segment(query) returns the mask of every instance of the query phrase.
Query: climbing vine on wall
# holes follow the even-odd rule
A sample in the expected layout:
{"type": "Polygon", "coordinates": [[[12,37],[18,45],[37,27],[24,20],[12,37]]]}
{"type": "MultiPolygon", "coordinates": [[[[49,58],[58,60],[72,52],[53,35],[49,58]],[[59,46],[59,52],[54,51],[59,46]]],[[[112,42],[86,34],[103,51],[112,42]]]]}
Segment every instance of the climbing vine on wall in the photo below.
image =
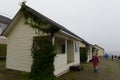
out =
{"type": "Polygon", "coordinates": [[[52,44],[52,40],[50,36],[37,36],[39,37],[34,37],[33,40],[32,54],[33,56],[32,55],[33,59],[33,64],[31,68],[32,68],[31,71],[30,75],[30,79],[35,80],[55,80],[55,77],[53,71],[54,73],[54,66],[53,62],[54,64],[54,59],[55,55],[56,55],[54,46],[52,44]]]}
{"type": "Polygon", "coordinates": [[[55,33],[59,31],[59,29],[58,28],[54,28],[52,24],[48,23],[50,22],[45,19],[37,15],[40,15],[35,13],[34,12],[34,11],[28,8],[30,7],[26,6],[23,2],[21,10],[22,9],[23,11],[25,20],[25,24],[30,26],[31,27],[36,30],[37,34],[38,33],[41,31],[46,34],[50,34],[52,36],[47,37],[49,36],[42,36],[34,37],[33,40],[32,50],[31,48],[32,53],[33,63],[31,67],[30,78],[32,80],[55,80],[54,71],[54,58],[56,54],[55,52],[55,48],[52,44],[52,38],[55,33]]]}
{"type": "Polygon", "coordinates": [[[27,7],[26,6],[23,2],[22,7],[21,9],[22,9],[24,13],[25,23],[26,24],[31,26],[29,27],[33,27],[32,28],[37,30],[38,32],[41,31],[44,33],[51,34],[52,37],[57,31],[58,33],[59,29],[52,26],[54,25],[50,24],[50,22],[43,18],[39,16],[38,17],[39,13],[35,14],[34,12],[36,12],[32,10],[27,7]]]}

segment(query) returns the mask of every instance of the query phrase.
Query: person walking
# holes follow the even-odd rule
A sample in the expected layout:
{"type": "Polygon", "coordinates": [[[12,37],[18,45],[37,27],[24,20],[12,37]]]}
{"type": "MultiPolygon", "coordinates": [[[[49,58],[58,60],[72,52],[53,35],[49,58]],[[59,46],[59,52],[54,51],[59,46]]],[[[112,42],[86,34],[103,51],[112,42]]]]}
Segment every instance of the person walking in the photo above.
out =
{"type": "Polygon", "coordinates": [[[113,58],[113,55],[111,57],[113,61],[114,56],[113,58]]]}
{"type": "Polygon", "coordinates": [[[97,53],[94,52],[92,58],[92,63],[94,71],[94,72],[98,72],[98,68],[99,60],[100,62],[98,55],[97,57],[97,53]]]}
{"type": "Polygon", "coordinates": [[[105,59],[107,60],[109,57],[110,56],[106,53],[104,56],[105,59]]]}

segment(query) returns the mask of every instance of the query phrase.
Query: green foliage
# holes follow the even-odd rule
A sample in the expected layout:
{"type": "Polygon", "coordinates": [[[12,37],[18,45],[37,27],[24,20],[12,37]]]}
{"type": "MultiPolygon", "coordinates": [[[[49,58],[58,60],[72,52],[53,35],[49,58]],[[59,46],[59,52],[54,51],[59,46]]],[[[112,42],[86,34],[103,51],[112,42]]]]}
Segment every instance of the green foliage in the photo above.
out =
{"type": "Polygon", "coordinates": [[[57,31],[58,33],[59,29],[58,28],[54,28],[52,24],[48,23],[50,22],[45,19],[37,15],[33,12],[34,11],[25,6],[25,4],[23,4],[22,7],[23,13],[24,11],[25,24],[31,25],[29,26],[33,28],[33,29],[37,29],[36,32],[36,33],[40,33],[39,32],[39,31],[43,31],[43,33],[45,33],[49,34],[50,33],[52,37],[57,31]],[[38,32],[37,32],[37,31],[38,31],[38,32]]]}
{"type": "Polygon", "coordinates": [[[21,9],[23,12],[25,20],[25,24],[28,25],[34,29],[35,29],[35,30],[38,35],[40,31],[41,31],[46,34],[50,35],[49,38],[45,36],[38,37],[34,37],[32,49],[31,48],[32,52],[33,63],[31,67],[30,78],[32,80],[55,80],[54,71],[54,58],[56,54],[54,51],[55,51],[55,47],[52,44],[52,37],[53,37],[55,33],[59,31],[59,28],[55,28],[50,22],[43,18],[44,17],[39,16],[39,13],[38,13],[27,6],[26,7],[25,2],[22,3],[22,7],[21,9]]]}
{"type": "Polygon", "coordinates": [[[81,53],[80,56],[80,61],[84,63],[87,61],[87,53],[81,53]]]}
{"type": "Polygon", "coordinates": [[[87,48],[85,47],[80,47],[80,62],[84,62],[83,63],[87,61],[87,48]]]}
{"type": "Polygon", "coordinates": [[[120,60],[120,56],[118,56],[119,61],[120,60]]]}
{"type": "Polygon", "coordinates": [[[98,49],[94,47],[92,47],[92,52],[98,52],[98,49]]]}
{"type": "Polygon", "coordinates": [[[41,37],[35,37],[33,41],[32,54],[33,60],[33,64],[31,68],[30,78],[33,80],[55,80],[55,77],[53,71],[54,73],[54,63],[53,65],[54,61],[54,58],[56,54],[54,51],[55,51],[55,49],[53,45],[52,46],[52,41],[50,37],[43,36],[41,37]]]}
{"type": "Polygon", "coordinates": [[[7,46],[6,44],[0,44],[0,56],[6,56],[7,46]]]}
{"type": "Polygon", "coordinates": [[[55,51],[55,47],[52,44],[52,37],[53,37],[55,33],[59,31],[59,28],[54,27],[53,24],[52,24],[47,20],[44,18],[38,15],[40,14],[38,13],[27,6],[26,6],[24,2],[22,3],[22,7],[21,9],[23,12],[25,20],[25,24],[28,25],[34,29],[35,29],[35,30],[38,35],[40,31],[51,36],[48,37],[39,35],[42,37],[34,37],[32,49],[31,48],[32,52],[33,63],[31,67],[30,78],[32,80],[55,80],[54,71],[54,58],[56,54],[54,51],[55,51]]]}
{"type": "Polygon", "coordinates": [[[92,52],[94,52],[96,48],[94,47],[92,47],[92,52]]]}

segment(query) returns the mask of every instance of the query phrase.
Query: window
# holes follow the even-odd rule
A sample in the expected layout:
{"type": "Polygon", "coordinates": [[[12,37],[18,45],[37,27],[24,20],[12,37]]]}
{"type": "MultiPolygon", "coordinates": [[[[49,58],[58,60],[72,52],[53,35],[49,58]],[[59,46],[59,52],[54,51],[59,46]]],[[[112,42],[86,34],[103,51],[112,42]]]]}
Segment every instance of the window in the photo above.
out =
{"type": "Polygon", "coordinates": [[[65,54],[65,44],[62,44],[62,46],[61,50],[62,54],[65,54]]]}
{"type": "Polygon", "coordinates": [[[78,52],[79,50],[79,43],[77,42],[75,42],[75,52],[78,52]]]}
{"type": "Polygon", "coordinates": [[[7,25],[2,23],[0,23],[0,34],[3,32],[7,25]]]}

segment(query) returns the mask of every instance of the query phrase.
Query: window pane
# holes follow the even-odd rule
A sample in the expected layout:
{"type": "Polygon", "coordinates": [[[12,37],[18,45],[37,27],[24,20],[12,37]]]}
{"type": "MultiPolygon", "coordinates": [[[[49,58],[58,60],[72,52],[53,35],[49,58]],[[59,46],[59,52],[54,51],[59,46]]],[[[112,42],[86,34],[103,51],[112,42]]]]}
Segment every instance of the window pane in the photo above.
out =
{"type": "Polygon", "coordinates": [[[63,44],[62,47],[62,53],[65,53],[65,44],[63,44]]]}

